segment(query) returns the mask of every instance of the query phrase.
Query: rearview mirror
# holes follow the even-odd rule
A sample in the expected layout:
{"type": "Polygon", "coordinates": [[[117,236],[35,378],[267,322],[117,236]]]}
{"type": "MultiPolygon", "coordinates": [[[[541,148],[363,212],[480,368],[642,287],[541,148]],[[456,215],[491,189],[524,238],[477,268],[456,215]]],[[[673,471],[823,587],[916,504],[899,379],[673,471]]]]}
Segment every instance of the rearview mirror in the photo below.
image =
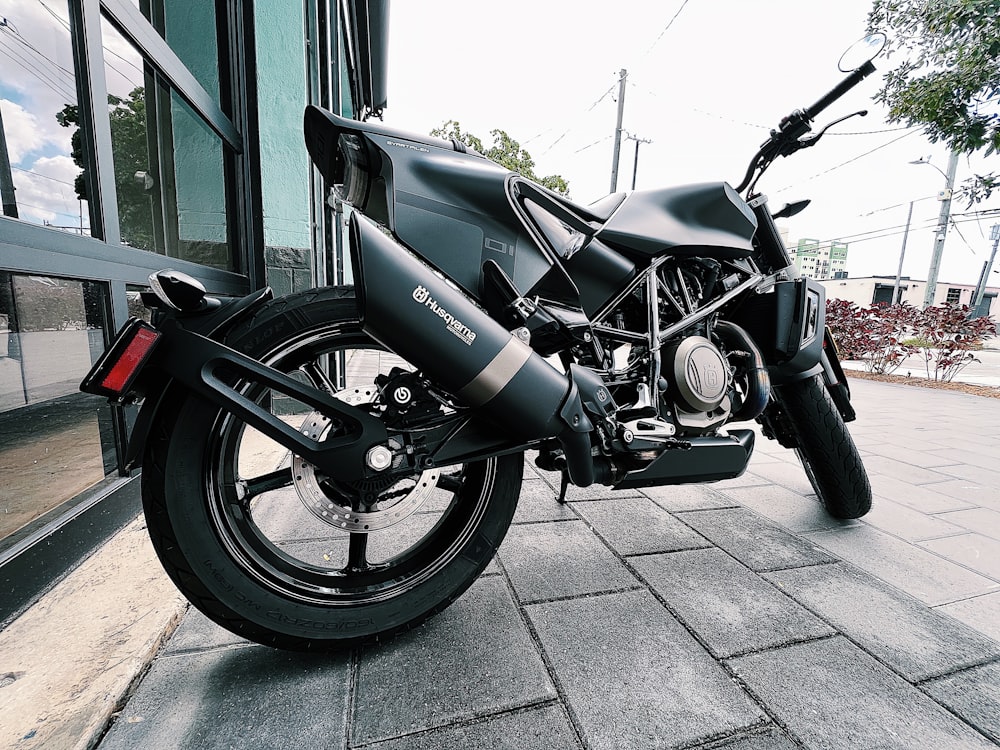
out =
{"type": "Polygon", "coordinates": [[[844,52],[838,64],[839,71],[847,73],[852,72],[878,56],[884,48],[887,40],[885,33],[877,32],[868,35],[856,42],[844,52]]]}

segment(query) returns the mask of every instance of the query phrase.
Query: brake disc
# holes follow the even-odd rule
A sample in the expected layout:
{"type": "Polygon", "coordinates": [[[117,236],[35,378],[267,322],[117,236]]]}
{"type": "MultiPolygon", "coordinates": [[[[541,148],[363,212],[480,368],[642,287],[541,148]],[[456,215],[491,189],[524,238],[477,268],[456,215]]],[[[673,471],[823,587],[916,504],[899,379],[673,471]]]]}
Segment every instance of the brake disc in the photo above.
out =
{"type": "MultiPolygon", "coordinates": [[[[319,520],[333,527],[349,533],[366,533],[387,528],[405,519],[422,505],[437,485],[441,472],[437,469],[426,470],[414,477],[401,480],[392,476],[383,477],[377,476],[346,486],[336,486],[314,466],[297,455],[292,456],[292,473],[293,483],[299,498],[309,512],[319,520]],[[367,511],[353,511],[349,499],[352,493],[378,496],[367,511]],[[413,486],[408,488],[404,485],[412,480],[413,486]]],[[[305,435],[319,443],[326,437],[331,425],[331,420],[318,412],[313,412],[306,417],[299,429],[305,435]]],[[[374,385],[346,389],[334,394],[336,398],[354,406],[360,406],[372,403],[379,392],[374,385]]],[[[390,438],[388,447],[394,452],[393,464],[387,472],[399,467],[406,458],[398,452],[404,447],[396,438],[390,438]]]]}

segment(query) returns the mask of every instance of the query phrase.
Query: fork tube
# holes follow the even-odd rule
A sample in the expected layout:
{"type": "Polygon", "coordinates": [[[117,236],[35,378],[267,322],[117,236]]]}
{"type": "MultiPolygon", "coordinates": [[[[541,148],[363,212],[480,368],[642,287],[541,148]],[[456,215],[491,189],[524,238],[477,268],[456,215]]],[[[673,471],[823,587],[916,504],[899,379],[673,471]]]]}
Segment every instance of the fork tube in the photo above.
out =
{"type": "Polygon", "coordinates": [[[662,262],[653,262],[647,272],[646,286],[647,294],[649,369],[648,379],[650,390],[649,399],[657,417],[660,417],[660,407],[658,383],[661,376],[661,359],[660,352],[662,344],[660,339],[658,283],[658,269],[662,262]]]}

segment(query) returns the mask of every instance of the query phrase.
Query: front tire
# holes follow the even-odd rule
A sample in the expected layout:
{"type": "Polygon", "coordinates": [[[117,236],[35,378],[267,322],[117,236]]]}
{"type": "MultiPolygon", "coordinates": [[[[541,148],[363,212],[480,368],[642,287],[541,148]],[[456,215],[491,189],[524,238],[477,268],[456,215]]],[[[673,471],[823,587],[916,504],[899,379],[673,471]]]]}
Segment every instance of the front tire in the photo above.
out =
{"type": "MultiPolygon", "coordinates": [[[[142,481],[144,509],[153,545],[168,574],[184,595],[209,618],[238,635],[266,645],[296,650],[329,650],[387,640],[445,608],[469,587],[490,561],[508,529],[520,490],[523,456],[518,454],[419,473],[391,484],[380,479],[365,480],[350,487],[310,469],[277,444],[214,405],[182,390],[169,394],[148,440],[142,481]]],[[[372,383],[378,374],[414,369],[362,333],[352,289],[329,287],[275,300],[227,336],[226,344],[275,368],[350,400],[380,417],[387,414],[372,383]]],[[[316,424],[317,417],[306,407],[255,384],[242,384],[242,392],[298,428],[316,424]]]]}
{"type": "Polygon", "coordinates": [[[820,376],[815,376],[776,387],[774,392],[786,424],[790,430],[793,444],[813,488],[828,513],[837,519],[854,519],[862,517],[871,509],[872,495],[867,473],[853,441],[820,376]]]}

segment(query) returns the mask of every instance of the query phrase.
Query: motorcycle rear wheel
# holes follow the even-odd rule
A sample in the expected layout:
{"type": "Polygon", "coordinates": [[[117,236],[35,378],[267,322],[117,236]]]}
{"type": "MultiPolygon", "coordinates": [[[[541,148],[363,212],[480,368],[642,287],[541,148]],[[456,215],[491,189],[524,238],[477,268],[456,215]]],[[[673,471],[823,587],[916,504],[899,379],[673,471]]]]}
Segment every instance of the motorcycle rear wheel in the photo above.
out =
{"type": "MultiPolygon", "coordinates": [[[[472,584],[490,561],[509,527],[520,489],[524,455],[517,454],[421,473],[391,485],[375,484],[379,504],[353,507],[350,530],[339,529],[347,523],[323,518],[327,501],[344,506],[351,491],[317,474],[302,491],[303,466],[277,444],[220,409],[186,391],[169,394],[147,444],[142,480],[144,509],[154,547],[169,576],[193,605],[215,622],[240,636],[266,645],[293,650],[330,650],[384,641],[444,609],[472,584]]],[[[281,370],[338,394],[367,393],[361,403],[378,416],[373,378],[376,372],[387,373],[391,367],[412,368],[362,333],[352,289],[327,287],[270,302],[227,337],[226,344],[281,370]]],[[[316,419],[305,406],[246,383],[244,393],[298,427],[316,419]]]]}
{"type": "Polygon", "coordinates": [[[795,451],[800,460],[814,490],[829,514],[838,519],[854,519],[862,517],[871,509],[872,493],[867,473],[853,441],[820,376],[813,377],[776,387],[775,394],[793,434],[796,445],[795,451]]]}

